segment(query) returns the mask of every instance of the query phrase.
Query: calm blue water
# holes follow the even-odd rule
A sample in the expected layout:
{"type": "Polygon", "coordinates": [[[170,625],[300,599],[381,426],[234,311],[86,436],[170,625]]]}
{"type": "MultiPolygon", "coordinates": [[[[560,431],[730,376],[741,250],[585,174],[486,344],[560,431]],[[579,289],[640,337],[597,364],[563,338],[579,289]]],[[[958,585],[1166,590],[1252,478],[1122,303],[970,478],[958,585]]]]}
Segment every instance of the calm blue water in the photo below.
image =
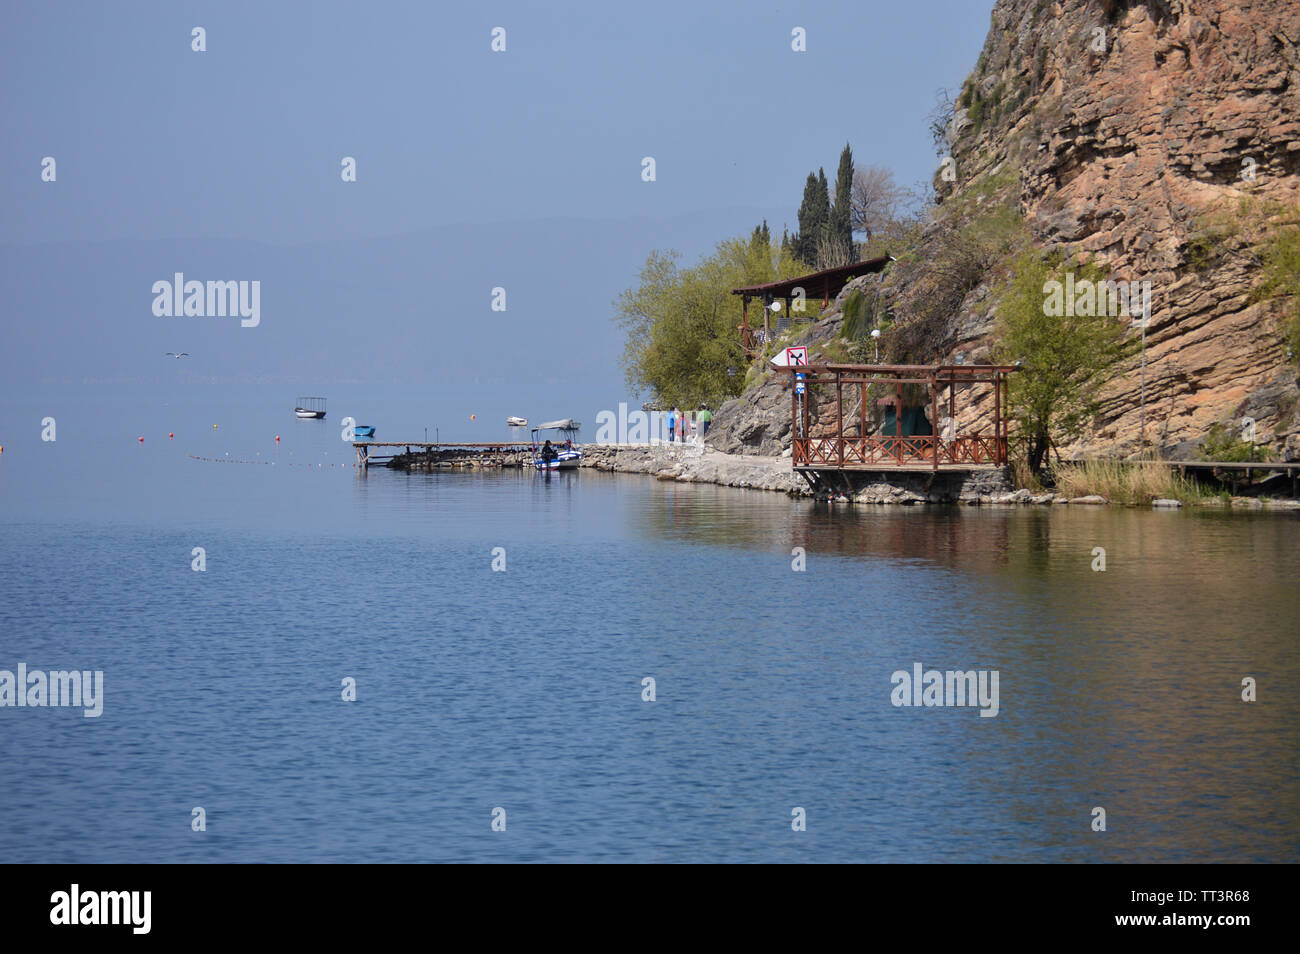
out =
{"type": "Polygon", "coordinates": [[[1295,517],[1088,510],[834,510],[777,495],[584,472],[548,480],[529,474],[357,474],[335,424],[296,423],[279,408],[60,410],[56,443],[39,441],[41,408],[4,406],[0,462],[0,668],[103,669],[104,715],[88,720],[76,709],[0,708],[0,857],[10,861],[1300,861],[1298,585],[1300,523],[1295,517]],[[894,708],[890,675],[917,662],[939,669],[999,669],[1001,713],[981,719],[974,708],[894,708]],[[1242,677],[1258,679],[1259,702],[1240,701],[1242,677]],[[1093,806],[1107,809],[1107,832],[1090,831],[1093,806]],[[206,548],[207,572],[191,571],[192,548],[206,548]],[[206,809],[207,832],[191,831],[192,807],[206,809]],[[792,807],[806,809],[807,832],[791,831],[792,807]],[[806,548],[807,571],[792,572],[792,547],[806,548]],[[1091,571],[1093,547],[1107,549],[1107,571],[1091,571]],[[657,701],[641,701],[643,677],[656,679],[657,701]],[[506,549],[506,572],[491,571],[493,547],[506,549]],[[491,831],[493,808],[506,809],[507,831],[491,831]],[[356,679],[357,701],[340,699],[343,678],[356,679]]]}

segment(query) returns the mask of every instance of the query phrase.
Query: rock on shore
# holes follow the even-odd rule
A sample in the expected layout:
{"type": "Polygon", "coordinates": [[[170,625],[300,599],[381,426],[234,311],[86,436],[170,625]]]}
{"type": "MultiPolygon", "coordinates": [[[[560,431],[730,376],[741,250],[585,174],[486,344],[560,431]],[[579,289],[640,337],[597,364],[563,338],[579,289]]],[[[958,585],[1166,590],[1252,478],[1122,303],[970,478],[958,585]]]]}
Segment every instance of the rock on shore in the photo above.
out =
{"type": "MultiPolygon", "coordinates": [[[[793,471],[789,457],[726,454],[695,444],[584,444],[581,467],[610,472],[639,474],[688,483],[709,483],[730,487],[776,491],[802,497],[815,496],[801,476],[793,471]]],[[[1035,494],[1026,489],[1013,490],[1007,473],[1002,470],[984,470],[965,473],[942,472],[932,478],[927,473],[858,475],[853,495],[836,495],[837,500],[865,504],[947,504],[1009,506],[1069,504],[1086,506],[1111,504],[1107,498],[1095,495],[1073,497],[1053,492],[1035,494]]],[[[1214,497],[1201,501],[1201,506],[1286,511],[1300,510],[1300,501],[1234,497],[1227,501],[1214,497]]],[[[1153,507],[1174,509],[1182,503],[1163,499],[1151,502],[1153,507]]]]}
{"type": "MultiPolygon", "coordinates": [[[[740,454],[726,454],[694,444],[671,443],[655,445],[584,444],[582,466],[604,471],[652,475],[659,479],[784,492],[796,496],[814,496],[804,479],[792,469],[790,458],[740,454]]],[[[1013,492],[1005,472],[981,471],[965,475],[941,474],[932,482],[929,474],[879,475],[880,479],[857,487],[851,499],[857,503],[902,504],[933,503],[1029,503],[1028,491],[1013,492]]],[[[849,500],[845,494],[836,499],[849,500]]]]}
{"type": "Polygon", "coordinates": [[[584,445],[582,466],[605,471],[647,474],[663,479],[672,479],[684,482],[715,483],[723,486],[777,491],[804,496],[812,496],[804,479],[792,470],[789,458],[732,455],[706,450],[697,444],[670,443],[655,445],[584,445]]]}

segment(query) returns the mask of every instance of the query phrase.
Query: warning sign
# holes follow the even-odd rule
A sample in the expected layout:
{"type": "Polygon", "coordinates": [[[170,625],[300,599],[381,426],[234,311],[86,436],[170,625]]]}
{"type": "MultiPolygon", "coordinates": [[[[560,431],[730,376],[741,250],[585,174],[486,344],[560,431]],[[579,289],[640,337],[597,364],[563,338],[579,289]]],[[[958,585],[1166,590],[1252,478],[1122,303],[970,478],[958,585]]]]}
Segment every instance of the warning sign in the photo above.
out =
{"type": "Polygon", "coordinates": [[[785,367],[804,366],[808,365],[806,345],[786,348],[771,359],[771,365],[778,367],[785,367]]]}

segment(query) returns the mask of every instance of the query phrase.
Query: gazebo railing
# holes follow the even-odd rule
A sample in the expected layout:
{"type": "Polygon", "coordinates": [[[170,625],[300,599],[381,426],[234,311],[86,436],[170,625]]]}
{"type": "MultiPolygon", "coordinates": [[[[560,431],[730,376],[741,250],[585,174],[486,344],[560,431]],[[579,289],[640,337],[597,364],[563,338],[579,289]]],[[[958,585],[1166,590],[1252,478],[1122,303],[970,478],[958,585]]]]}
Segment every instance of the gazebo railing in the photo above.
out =
{"type": "Polygon", "coordinates": [[[987,434],[974,434],[946,440],[936,435],[908,436],[901,437],[874,435],[851,437],[794,438],[792,442],[792,461],[794,466],[861,467],[880,466],[934,466],[937,448],[937,465],[984,464],[1003,465],[1007,459],[1006,438],[987,434]]]}

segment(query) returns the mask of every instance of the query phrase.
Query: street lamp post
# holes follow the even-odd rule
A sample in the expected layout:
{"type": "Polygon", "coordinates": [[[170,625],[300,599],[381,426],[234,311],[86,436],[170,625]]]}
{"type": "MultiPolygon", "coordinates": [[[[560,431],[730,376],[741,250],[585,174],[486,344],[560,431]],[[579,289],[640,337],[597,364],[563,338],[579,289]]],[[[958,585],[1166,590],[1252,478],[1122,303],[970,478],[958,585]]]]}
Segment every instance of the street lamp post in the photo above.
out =
{"type": "Polygon", "coordinates": [[[1146,449],[1145,438],[1145,353],[1146,321],[1144,316],[1141,326],[1141,361],[1140,384],[1140,434],[1141,450],[1144,455],[1146,449]]]}
{"type": "Polygon", "coordinates": [[[1144,455],[1146,450],[1145,433],[1145,391],[1146,375],[1145,370],[1146,366],[1145,355],[1146,330],[1150,315],[1148,306],[1143,308],[1137,321],[1141,330],[1140,385],[1140,453],[1144,455]]]}

